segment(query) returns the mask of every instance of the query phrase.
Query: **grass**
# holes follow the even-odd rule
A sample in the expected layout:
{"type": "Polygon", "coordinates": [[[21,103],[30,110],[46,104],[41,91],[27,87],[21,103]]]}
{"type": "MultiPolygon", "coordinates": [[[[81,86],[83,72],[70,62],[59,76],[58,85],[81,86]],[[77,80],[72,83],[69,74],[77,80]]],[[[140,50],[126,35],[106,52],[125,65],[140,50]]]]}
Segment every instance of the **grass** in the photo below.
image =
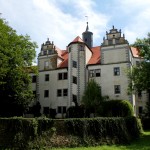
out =
{"type": "Polygon", "coordinates": [[[51,150],[150,150],[150,131],[146,131],[146,133],[145,131],[141,138],[133,142],[129,145],[117,145],[107,146],[107,145],[95,147],[87,147],[71,148],[55,148],[51,150]]]}

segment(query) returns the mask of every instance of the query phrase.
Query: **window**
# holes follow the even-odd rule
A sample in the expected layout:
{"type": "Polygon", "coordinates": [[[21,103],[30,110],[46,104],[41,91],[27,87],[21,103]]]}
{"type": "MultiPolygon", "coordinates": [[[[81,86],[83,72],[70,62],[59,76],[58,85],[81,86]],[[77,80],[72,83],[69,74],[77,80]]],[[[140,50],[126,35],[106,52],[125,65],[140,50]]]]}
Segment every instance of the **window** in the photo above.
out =
{"type": "Polygon", "coordinates": [[[63,90],[59,89],[57,91],[57,96],[60,97],[62,96],[62,91],[63,90]]]}
{"type": "Polygon", "coordinates": [[[60,113],[66,113],[66,106],[58,106],[57,112],[60,113]]]}
{"type": "Polygon", "coordinates": [[[61,106],[58,106],[58,110],[57,111],[58,113],[62,113],[61,108],[61,106]]]}
{"type": "Polygon", "coordinates": [[[34,97],[35,99],[36,97],[36,91],[32,91],[32,93],[34,97]]]}
{"type": "Polygon", "coordinates": [[[45,90],[44,93],[44,97],[49,97],[49,90],[45,90]]]}
{"type": "Polygon", "coordinates": [[[66,79],[68,78],[68,76],[67,72],[65,73],[63,73],[63,78],[66,79]]]}
{"type": "Polygon", "coordinates": [[[72,48],[70,46],[68,50],[69,52],[70,53],[72,48]]]}
{"type": "Polygon", "coordinates": [[[120,86],[121,85],[114,85],[114,93],[116,94],[120,94],[121,93],[120,86]]]}
{"type": "Polygon", "coordinates": [[[142,92],[140,91],[138,91],[138,97],[142,97],[142,92]]]}
{"type": "Polygon", "coordinates": [[[77,84],[77,77],[73,76],[73,83],[76,84],[77,84]]]}
{"type": "Polygon", "coordinates": [[[45,50],[43,52],[45,56],[47,54],[47,50],[45,50]]]}
{"type": "Polygon", "coordinates": [[[66,113],[66,108],[67,107],[63,106],[63,113],[66,113]]]}
{"type": "Polygon", "coordinates": [[[48,50],[48,54],[50,55],[54,53],[53,52],[52,50],[48,50]]]}
{"type": "Polygon", "coordinates": [[[46,61],[44,63],[44,67],[46,70],[49,66],[49,63],[50,62],[46,61]]]}
{"type": "Polygon", "coordinates": [[[71,62],[73,63],[73,67],[76,68],[77,68],[77,62],[75,61],[71,62]]]}
{"type": "Polygon", "coordinates": [[[63,89],[63,96],[68,96],[68,89],[63,89]]]}
{"type": "Polygon", "coordinates": [[[45,81],[49,81],[49,74],[45,74],[45,81]]]}
{"type": "Polygon", "coordinates": [[[49,107],[43,107],[43,114],[49,114],[49,107]]]}
{"type": "Polygon", "coordinates": [[[34,98],[36,98],[36,91],[32,91],[33,93],[34,98]]]}
{"type": "Polygon", "coordinates": [[[58,80],[65,80],[69,77],[68,76],[67,72],[63,72],[65,73],[58,73],[58,80]]]}
{"type": "Polygon", "coordinates": [[[136,61],[136,66],[139,66],[140,64],[140,62],[138,61],[136,61]]]}
{"type": "Polygon", "coordinates": [[[62,80],[63,79],[62,76],[63,74],[62,73],[58,73],[58,80],[62,80]]]}
{"type": "Polygon", "coordinates": [[[75,95],[73,95],[73,102],[76,102],[77,100],[77,96],[75,95]]]}
{"type": "Polygon", "coordinates": [[[32,78],[32,83],[36,83],[36,75],[33,75],[32,78]]]}
{"type": "Polygon", "coordinates": [[[84,49],[83,45],[79,45],[79,50],[81,51],[85,50],[84,49]]]}
{"type": "Polygon", "coordinates": [[[101,70],[100,69],[96,69],[95,71],[95,75],[96,77],[100,77],[101,73],[101,70]]]}
{"type": "Polygon", "coordinates": [[[115,67],[114,70],[114,76],[119,76],[120,74],[120,68],[119,67],[115,67]]]}
{"type": "Polygon", "coordinates": [[[139,114],[142,114],[143,110],[143,107],[141,106],[139,106],[139,114]]]}
{"type": "Polygon", "coordinates": [[[89,72],[89,76],[92,77],[96,76],[95,75],[95,74],[94,70],[90,70],[89,72]]]}

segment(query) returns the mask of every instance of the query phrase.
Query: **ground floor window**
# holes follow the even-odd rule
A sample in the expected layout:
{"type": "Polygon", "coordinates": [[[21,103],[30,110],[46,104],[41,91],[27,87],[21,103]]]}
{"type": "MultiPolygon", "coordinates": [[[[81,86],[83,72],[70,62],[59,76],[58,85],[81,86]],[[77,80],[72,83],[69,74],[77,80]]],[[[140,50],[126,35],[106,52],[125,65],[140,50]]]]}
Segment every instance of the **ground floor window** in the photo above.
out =
{"type": "Polygon", "coordinates": [[[143,112],[143,107],[141,106],[139,106],[139,114],[142,114],[143,112]]]}
{"type": "Polygon", "coordinates": [[[66,106],[58,106],[57,111],[57,113],[62,113],[60,114],[66,113],[66,106]]]}
{"type": "Polygon", "coordinates": [[[43,114],[49,114],[49,107],[43,107],[43,114]]]}

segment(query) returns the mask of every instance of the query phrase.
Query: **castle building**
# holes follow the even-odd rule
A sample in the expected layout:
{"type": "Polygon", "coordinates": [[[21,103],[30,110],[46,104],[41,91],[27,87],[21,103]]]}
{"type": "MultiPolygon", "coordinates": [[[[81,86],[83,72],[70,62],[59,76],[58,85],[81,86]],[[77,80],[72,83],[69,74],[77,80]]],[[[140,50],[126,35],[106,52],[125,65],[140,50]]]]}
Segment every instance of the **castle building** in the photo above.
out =
{"type": "Polygon", "coordinates": [[[38,56],[38,77],[31,73],[32,79],[32,85],[33,91],[36,95],[36,101],[39,101],[41,105],[41,113],[46,113],[50,108],[55,109],[57,113],[57,117],[62,117],[66,112],[67,108],[76,104],[80,105],[84,91],[86,87],[87,83],[90,79],[94,79],[101,87],[101,91],[103,96],[109,96],[109,99],[113,100],[118,99],[129,100],[133,106],[135,115],[140,115],[145,107],[145,105],[147,98],[147,94],[144,92],[141,93],[128,95],[127,90],[129,82],[126,71],[139,63],[141,59],[138,54],[139,53],[137,49],[130,46],[124,35],[122,36],[121,30],[118,31],[114,26],[109,32],[106,32],[106,35],[103,39],[103,43],[99,46],[93,46],[93,33],[89,31],[88,22],[85,32],[82,33],[82,39],[78,36],[72,41],[68,45],[66,50],[61,50],[57,47],[49,39],[41,45],[41,50],[38,56]]]}

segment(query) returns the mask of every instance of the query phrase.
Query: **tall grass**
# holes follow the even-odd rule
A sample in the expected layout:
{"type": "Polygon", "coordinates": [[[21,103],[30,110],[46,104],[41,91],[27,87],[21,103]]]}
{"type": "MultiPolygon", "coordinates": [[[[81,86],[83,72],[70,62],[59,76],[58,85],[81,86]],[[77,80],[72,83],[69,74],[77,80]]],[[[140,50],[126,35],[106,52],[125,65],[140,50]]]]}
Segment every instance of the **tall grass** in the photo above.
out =
{"type": "Polygon", "coordinates": [[[144,132],[141,138],[133,142],[129,145],[117,145],[107,146],[107,145],[95,147],[87,147],[71,148],[55,148],[51,150],[150,150],[150,131],[145,131],[147,132],[144,132]]]}

